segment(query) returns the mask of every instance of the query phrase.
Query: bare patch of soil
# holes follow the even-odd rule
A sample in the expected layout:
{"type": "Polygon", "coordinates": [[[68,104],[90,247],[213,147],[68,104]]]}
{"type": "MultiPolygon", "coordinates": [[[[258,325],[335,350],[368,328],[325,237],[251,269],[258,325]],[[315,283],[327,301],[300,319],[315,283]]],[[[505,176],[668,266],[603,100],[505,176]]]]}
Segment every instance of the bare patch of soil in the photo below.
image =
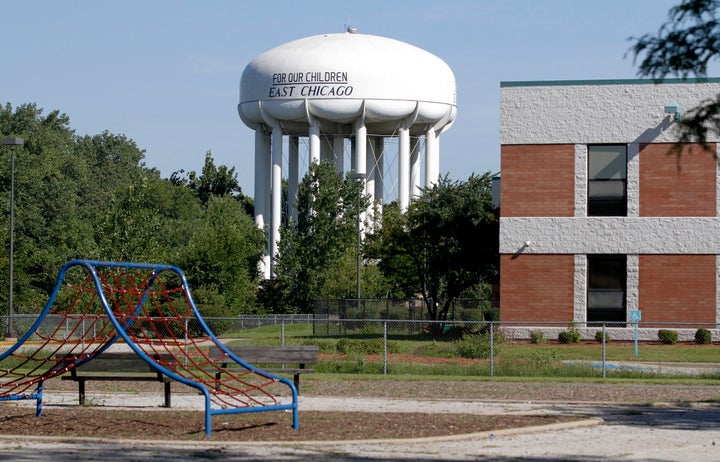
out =
{"type": "Polygon", "coordinates": [[[291,426],[291,414],[282,412],[271,412],[218,416],[213,417],[213,433],[207,438],[204,433],[204,413],[199,411],[153,410],[125,410],[82,407],[46,407],[42,417],[36,417],[27,406],[3,406],[3,415],[0,419],[0,433],[7,435],[108,438],[113,439],[174,440],[244,441],[335,441],[365,439],[413,438],[471,433],[576,420],[576,417],[560,416],[526,416],[520,415],[486,416],[462,414],[384,413],[332,412],[301,411],[300,429],[296,431],[291,426]]]}

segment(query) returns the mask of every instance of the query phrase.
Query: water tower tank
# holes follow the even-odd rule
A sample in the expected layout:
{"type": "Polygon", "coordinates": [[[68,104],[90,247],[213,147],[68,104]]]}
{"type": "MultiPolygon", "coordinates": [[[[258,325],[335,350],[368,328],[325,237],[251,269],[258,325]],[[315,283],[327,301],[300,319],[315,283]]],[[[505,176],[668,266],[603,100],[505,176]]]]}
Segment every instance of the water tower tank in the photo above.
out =
{"type": "Polygon", "coordinates": [[[398,122],[418,112],[412,124],[413,131],[423,134],[426,124],[451,123],[455,116],[456,100],[455,78],[449,66],[439,58],[429,52],[403,42],[383,37],[353,33],[342,33],[313,36],[283,44],[260,55],[251,61],[244,70],[241,80],[239,112],[242,119],[251,127],[264,122],[264,115],[282,122],[286,127],[287,133],[308,133],[308,116],[327,122],[350,124],[362,117],[372,133],[392,135],[397,128],[398,122]]]}
{"type": "MultiPolygon", "coordinates": [[[[358,33],[352,28],[348,32],[313,36],[286,43],[259,55],[246,66],[241,77],[238,113],[245,124],[256,131],[255,146],[255,218],[258,226],[264,227],[268,217],[271,225],[268,237],[268,263],[276,252],[280,224],[283,157],[283,136],[289,136],[288,154],[289,213],[294,213],[294,195],[297,190],[298,137],[308,137],[309,163],[326,159],[334,161],[339,172],[350,170],[365,181],[365,190],[373,200],[382,200],[384,137],[398,138],[397,169],[398,201],[402,210],[407,208],[411,195],[420,190],[420,165],[424,158],[425,187],[436,183],[439,173],[439,157],[438,136],[453,123],[456,113],[456,90],[454,74],[446,63],[427,51],[397,40],[358,33]],[[351,167],[345,168],[343,152],[346,145],[351,146],[351,167]]],[[[269,264],[264,274],[270,275],[269,264]]]]}

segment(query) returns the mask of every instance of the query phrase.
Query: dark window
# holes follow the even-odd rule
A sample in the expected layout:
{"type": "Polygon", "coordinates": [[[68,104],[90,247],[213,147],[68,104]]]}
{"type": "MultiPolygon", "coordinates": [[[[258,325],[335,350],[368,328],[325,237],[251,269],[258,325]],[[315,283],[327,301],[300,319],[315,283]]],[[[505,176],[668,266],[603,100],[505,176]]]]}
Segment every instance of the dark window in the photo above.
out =
{"type": "Polygon", "coordinates": [[[627,216],[627,195],[626,190],[627,176],[627,149],[625,145],[590,145],[588,149],[588,216],[627,216]]]}
{"type": "Polygon", "coordinates": [[[588,255],[587,259],[588,265],[587,321],[591,323],[608,322],[617,327],[621,322],[623,326],[626,320],[626,291],[627,269],[627,259],[625,255],[588,255]]]}

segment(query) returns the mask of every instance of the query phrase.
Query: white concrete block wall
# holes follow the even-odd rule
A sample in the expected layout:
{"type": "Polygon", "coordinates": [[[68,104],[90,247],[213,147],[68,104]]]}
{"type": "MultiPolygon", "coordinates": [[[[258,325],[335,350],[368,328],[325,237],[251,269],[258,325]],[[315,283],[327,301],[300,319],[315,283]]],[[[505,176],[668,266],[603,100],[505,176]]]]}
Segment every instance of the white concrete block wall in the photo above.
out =
{"type": "Polygon", "coordinates": [[[533,244],[523,249],[522,253],[531,254],[695,254],[707,255],[720,254],[720,218],[715,217],[521,217],[500,217],[500,254],[514,254],[524,247],[525,242],[529,241],[533,244]]]}
{"type": "Polygon", "coordinates": [[[678,139],[672,116],[664,113],[664,107],[670,103],[676,103],[686,109],[693,107],[709,97],[720,94],[720,79],[708,79],[708,83],[671,83],[655,84],[651,80],[564,82],[501,82],[500,106],[500,141],[501,145],[516,144],[569,144],[673,142],[678,139]]]}

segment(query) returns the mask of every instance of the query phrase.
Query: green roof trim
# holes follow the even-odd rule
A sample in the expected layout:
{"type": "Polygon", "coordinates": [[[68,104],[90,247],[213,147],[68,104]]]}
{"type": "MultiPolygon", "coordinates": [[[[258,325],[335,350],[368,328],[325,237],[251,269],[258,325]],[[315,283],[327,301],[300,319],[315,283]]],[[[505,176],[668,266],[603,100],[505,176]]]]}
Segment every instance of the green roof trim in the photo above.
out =
{"type": "Polygon", "coordinates": [[[561,86],[588,86],[611,85],[637,85],[660,84],[685,84],[708,83],[720,83],[720,78],[715,77],[709,78],[671,78],[659,80],[651,79],[615,79],[593,80],[566,80],[544,81],[510,81],[500,82],[500,88],[515,87],[561,86]]]}

